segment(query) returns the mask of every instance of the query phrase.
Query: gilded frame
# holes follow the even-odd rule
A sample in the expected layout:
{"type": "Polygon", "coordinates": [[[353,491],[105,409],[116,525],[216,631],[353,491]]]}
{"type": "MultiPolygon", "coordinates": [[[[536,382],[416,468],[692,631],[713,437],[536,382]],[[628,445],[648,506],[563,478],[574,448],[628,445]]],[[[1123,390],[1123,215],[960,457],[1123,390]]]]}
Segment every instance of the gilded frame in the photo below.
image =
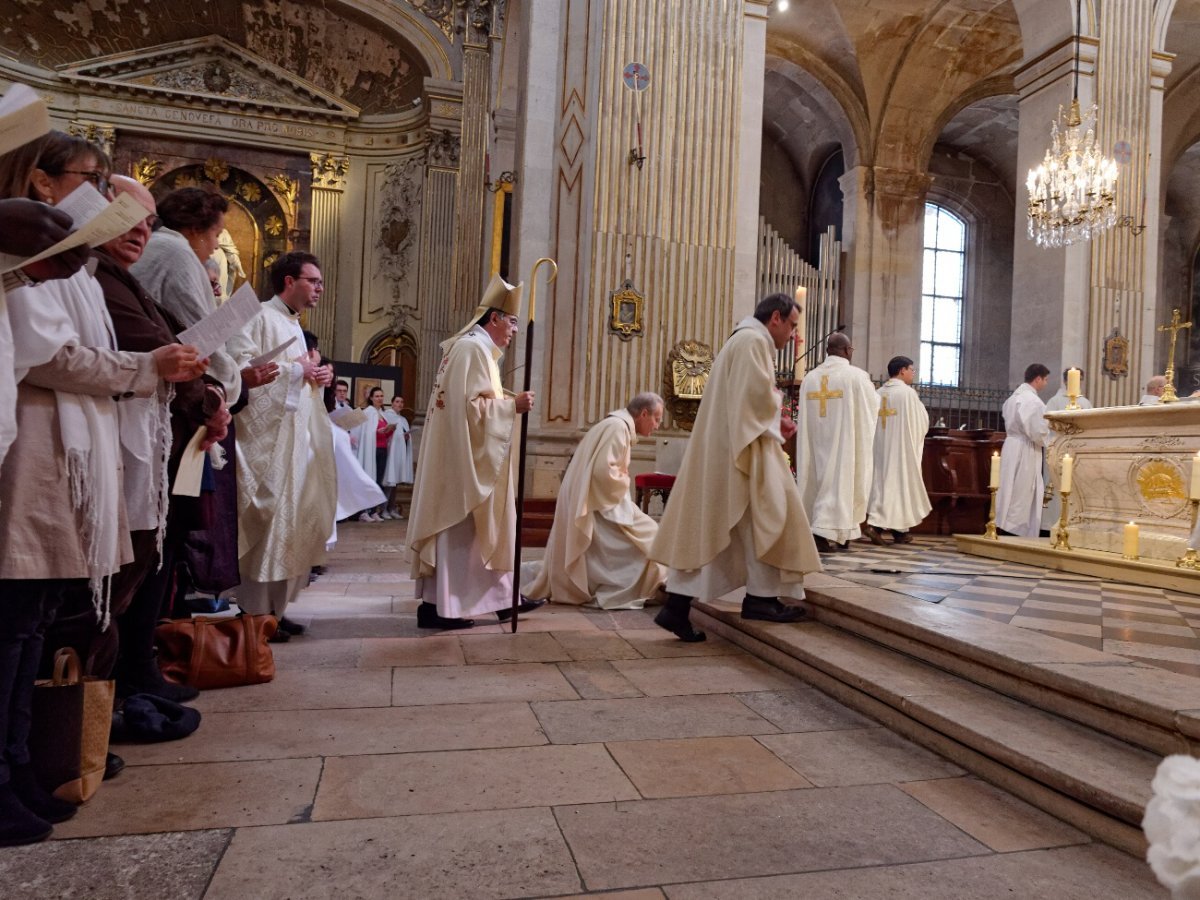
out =
{"type": "Polygon", "coordinates": [[[630,341],[634,335],[641,337],[644,333],[644,296],[638,292],[630,280],[625,280],[620,288],[610,293],[610,312],[609,329],[623,341],[630,341]]]}

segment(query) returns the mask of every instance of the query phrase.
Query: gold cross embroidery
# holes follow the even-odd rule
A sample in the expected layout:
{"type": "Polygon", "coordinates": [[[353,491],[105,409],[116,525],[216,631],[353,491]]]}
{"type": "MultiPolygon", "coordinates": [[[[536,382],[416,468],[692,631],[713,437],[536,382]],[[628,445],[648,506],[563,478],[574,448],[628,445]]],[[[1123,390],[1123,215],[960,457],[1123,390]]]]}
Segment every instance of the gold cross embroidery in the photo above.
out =
{"type": "Polygon", "coordinates": [[[841,390],[829,391],[828,386],[829,375],[821,375],[821,387],[820,391],[811,391],[807,393],[807,398],[811,400],[819,400],[820,404],[819,413],[819,417],[826,418],[827,406],[827,401],[833,399],[839,399],[843,398],[843,393],[841,390]]]}
{"type": "Polygon", "coordinates": [[[881,398],[881,406],[878,414],[881,419],[881,427],[886,431],[888,417],[897,416],[898,409],[888,407],[887,396],[881,398]]]}

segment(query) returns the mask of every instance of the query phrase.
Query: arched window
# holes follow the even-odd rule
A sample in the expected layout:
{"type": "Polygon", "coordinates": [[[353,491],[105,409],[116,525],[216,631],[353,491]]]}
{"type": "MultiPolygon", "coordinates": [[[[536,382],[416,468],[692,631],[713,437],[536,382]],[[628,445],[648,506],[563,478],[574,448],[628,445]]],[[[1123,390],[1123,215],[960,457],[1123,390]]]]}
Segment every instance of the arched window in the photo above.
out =
{"type": "Polygon", "coordinates": [[[967,222],[933,202],[925,205],[922,295],[920,381],[929,384],[959,386],[961,377],[962,365],[962,336],[967,237],[967,222]]]}

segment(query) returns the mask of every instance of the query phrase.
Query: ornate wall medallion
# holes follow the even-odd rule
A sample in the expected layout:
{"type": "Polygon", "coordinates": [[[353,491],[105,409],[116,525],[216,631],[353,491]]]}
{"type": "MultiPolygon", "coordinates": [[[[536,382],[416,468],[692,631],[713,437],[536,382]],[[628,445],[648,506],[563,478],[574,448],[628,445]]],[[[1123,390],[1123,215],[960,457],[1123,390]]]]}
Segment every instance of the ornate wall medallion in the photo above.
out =
{"type": "Polygon", "coordinates": [[[699,341],[688,340],[679,342],[668,353],[664,376],[664,399],[675,423],[685,431],[692,431],[705,386],[712,369],[714,358],[712,347],[699,341]]]}
{"type": "Polygon", "coordinates": [[[643,324],[644,296],[637,291],[632,281],[627,279],[622,284],[620,288],[610,293],[611,304],[609,326],[610,332],[617,334],[622,341],[629,341],[635,335],[641,337],[644,331],[643,324]]]}
{"type": "Polygon", "coordinates": [[[1184,513],[1187,505],[1185,474],[1179,463],[1173,459],[1161,456],[1135,457],[1129,471],[1129,487],[1146,513],[1159,518],[1170,518],[1184,513]]]}

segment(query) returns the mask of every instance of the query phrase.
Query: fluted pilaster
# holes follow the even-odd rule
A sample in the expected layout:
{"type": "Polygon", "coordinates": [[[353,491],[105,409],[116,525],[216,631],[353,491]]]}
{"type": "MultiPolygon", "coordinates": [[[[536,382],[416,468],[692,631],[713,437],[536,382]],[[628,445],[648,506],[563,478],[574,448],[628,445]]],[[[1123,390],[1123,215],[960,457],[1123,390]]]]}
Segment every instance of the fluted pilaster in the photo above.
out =
{"type": "Polygon", "coordinates": [[[338,258],[340,253],[342,204],[350,162],[348,158],[319,153],[310,153],[313,175],[310,250],[320,259],[324,288],[321,302],[307,315],[307,327],[317,335],[321,346],[328,354],[333,352],[335,332],[335,314],[338,303],[338,258]]]}

